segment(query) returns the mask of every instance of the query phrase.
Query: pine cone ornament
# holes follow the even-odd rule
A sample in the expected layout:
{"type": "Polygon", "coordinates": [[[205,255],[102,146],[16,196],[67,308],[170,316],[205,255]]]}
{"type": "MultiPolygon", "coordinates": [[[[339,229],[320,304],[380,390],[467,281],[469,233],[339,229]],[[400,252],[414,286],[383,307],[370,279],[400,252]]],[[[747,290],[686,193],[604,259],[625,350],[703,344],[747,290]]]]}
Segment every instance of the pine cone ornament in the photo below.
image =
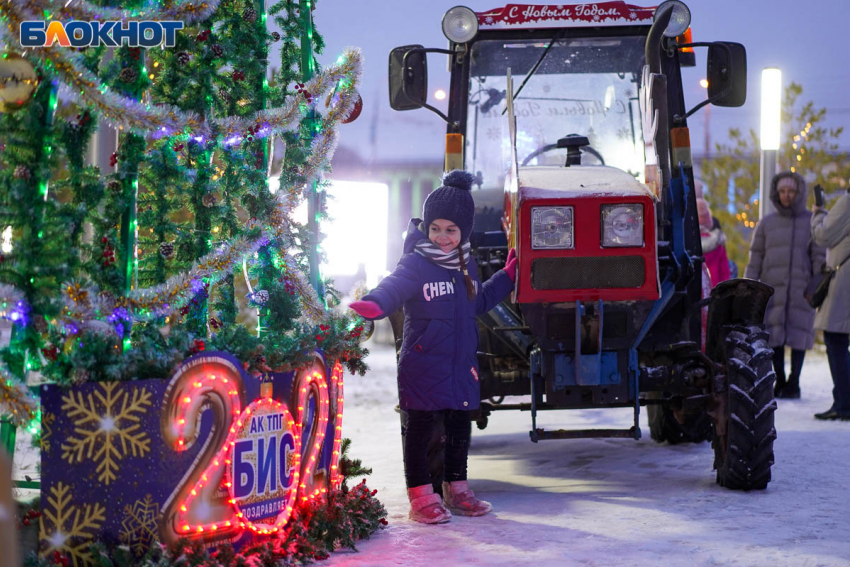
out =
{"type": "Polygon", "coordinates": [[[224,55],[224,51],[223,47],[219,44],[214,44],[210,47],[213,53],[216,57],[221,57],[224,55]]]}
{"type": "Polygon", "coordinates": [[[280,33],[276,32],[272,32],[272,37],[275,42],[280,40],[281,36],[280,33]]]}
{"type": "Polygon", "coordinates": [[[27,166],[23,165],[19,165],[15,168],[13,176],[17,179],[29,180],[31,177],[31,171],[27,166]]]}
{"type": "Polygon", "coordinates": [[[191,57],[190,57],[189,53],[188,53],[184,51],[177,54],[177,58],[178,62],[182,65],[187,65],[190,61],[191,57]]]}
{"type": "Polygon", "coordinates": [[[210,208],[216,206],[217,202],[217,199],[215,195],[210,193],[206,193],[202,198],[202,202],[204,206],[210,208]]]}
{"type": "Polygon", "coordinates": [[[121,188],[121,183],[116,180],[112,180],[108,182],[107,187],[110,191],[115,192],[119,191],[121,188]]]}
{"type": "Polygon", "coordinates": [[[259,290],[253,294],[252,300],[256,305],[263,306],[266,304],[269,299],[269,292],[266,290],[259,290]]]}
{"type": "Polygon", "coordinates": [[[89,380],[90,375],[88,369],[78,368],[74,370],[74,371],[71,377],[72,384],[77,385],[83,384],[89,380]]]}
{"type": "Polygon", "coordinates": [[[251,23],[255,22],[257,18],[257,11],[250,7],[244,10],[242,14],[243,19],[248,22],[251,23]]]}
{"type": "Polygon", "coordinates": [[[163,258],[167,259],[171,258],[174,252],[174,247],[173,243],[169,242],[164,242],[160,244],[159,250],[160,254],[163,258]]]}
{"type": "Polygon", "coordinates": [[[120,80],[126,83],[131,83],[135,81],[138,77],[138,71],[131,67],[124,67],[119,74],[120,80]]]}
{"type": "Polygon", "coordinates": [[[217,91],[219,96],[225,103],[229,103],[231,100],[231,94],[225,88],[221,88],[217,91]]]}

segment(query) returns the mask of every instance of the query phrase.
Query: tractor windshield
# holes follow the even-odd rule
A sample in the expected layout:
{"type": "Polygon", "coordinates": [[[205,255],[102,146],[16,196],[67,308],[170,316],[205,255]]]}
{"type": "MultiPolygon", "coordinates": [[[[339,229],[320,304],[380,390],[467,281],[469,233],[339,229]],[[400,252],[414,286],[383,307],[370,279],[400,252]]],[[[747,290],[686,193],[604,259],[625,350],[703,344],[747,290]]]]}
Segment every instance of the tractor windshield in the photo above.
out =
{"type": "Polygon", "coordinates": [[[517,152],[519,165],[565,165],[566,150],[554,147],[559,139],[572,134],[587,136],[591,148],[585,148],[581,164],[603,164],[623,169],[642,180],[644,172],[644,155],[639,100],[640,79],[644,56],[645,36],[528,40],[481,40],[472,45],[467,133],[466,162],[472,172],[481,173],[482,189],[502,189],[510,163],[510,154],[505,95],[509,67],[516,92],[528,77],[515,99],[515,113],[517,117],[517,152]]]}

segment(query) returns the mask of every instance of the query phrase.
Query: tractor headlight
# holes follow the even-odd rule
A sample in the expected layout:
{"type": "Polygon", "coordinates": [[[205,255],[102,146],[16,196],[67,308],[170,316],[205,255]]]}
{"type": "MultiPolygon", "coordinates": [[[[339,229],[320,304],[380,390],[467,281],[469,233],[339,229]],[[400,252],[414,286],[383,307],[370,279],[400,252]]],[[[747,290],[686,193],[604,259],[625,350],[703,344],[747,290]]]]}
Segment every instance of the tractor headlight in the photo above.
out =
{"type": "Polygon", "coordinates": [[[463,6],[457,6],[450,9],[446,12],[442,21],[442,29],[446,38],[455,43],[459,44],[466,43],[473,39],[477,33],[479,25],[478,21],[478,17],[474,11],[467,7],[463,6]]]}
{"type": "Polygon", "coordinates": [[[612,205],[601,205],[602,247],[639,247],[644,245],[644,231],[643,208],[642,204],[616,204],[612,205]]]}
{"type": "Polygon", "coordinates": [[[572,249],[574,245],[573,207],[531,207],[531,233],[532,249],[572,249]]]}
{"type": "Polygon", "coordinates": [[[671,18],[663,34],[666,37],[677,37],[685,33],[690,25],[691,17],[690,11],[684,3],[678,0],[667,0],[659,5],[656,9],[654,18],[668,9],[672,10],[671,18]]]}

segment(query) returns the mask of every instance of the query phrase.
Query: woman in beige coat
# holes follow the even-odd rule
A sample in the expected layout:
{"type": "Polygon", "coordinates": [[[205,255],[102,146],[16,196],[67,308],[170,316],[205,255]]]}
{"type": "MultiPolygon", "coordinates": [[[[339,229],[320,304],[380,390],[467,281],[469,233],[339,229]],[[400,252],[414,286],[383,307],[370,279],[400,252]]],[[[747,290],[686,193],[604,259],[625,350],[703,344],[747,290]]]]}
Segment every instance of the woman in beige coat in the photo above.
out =
{"type": "Polygon", "coordinates": [[[812,231],[814,242],[828,248],[827,263],[830,267],[838,269],[830,285],[825,301],[818,310],[815,321],[815,328],[823,331],[834,387],[833,391],[834,403],[829,410],[815,415],[816,419],[836,420],[850,420],[850,347],[850,263],[847,259],[850,255],[850,194],[846,193],[839,197],[828,213],[824,208],[815,206],[812,218],[812,231]]]}
{"type": "Polygon", "coordinates": [[[775,291],[767,306],[764,322],[770,337],[769,346],[774,349],[773,363],[776,376],[775,396],[781,398],[800,398],[799,380],[806,351],[813,347],[815,310],[807,303],[805,293],[813,274],[820,272],[825,258],[825,249],[811,241],[811,212],[806,207],[807,187],[802,177],[792,171],[776,174],[771,183],[770,198],[777,211],[760,220],[753,234],[748,265],[745,271],[745,278],[758,280],[772,286],[775,291]],[[785,364],[785,346],[791,349],[791,372],[786,383],[785,364]]]}

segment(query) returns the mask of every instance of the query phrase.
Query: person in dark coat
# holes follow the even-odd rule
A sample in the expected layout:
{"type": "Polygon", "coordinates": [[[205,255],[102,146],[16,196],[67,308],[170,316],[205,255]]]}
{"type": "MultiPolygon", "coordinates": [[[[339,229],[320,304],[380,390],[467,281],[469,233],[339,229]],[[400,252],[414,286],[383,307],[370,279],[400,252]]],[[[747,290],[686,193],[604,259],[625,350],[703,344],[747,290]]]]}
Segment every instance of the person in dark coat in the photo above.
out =
{"type": "Polygon", "coordinates": [[[379,319],[404,306],[403,343],[398,356],[398,380],[400,408],[408,414],[407,426],[403,428],[405,473],[411,507],[410,519],[425,523],[442,523],[451,520],[451,513],[478,517],[492,510],[490,504],[475,498],[467,483],[467,463],[471,429],[470,412],[478,408],[480,399],[477,362],[478,334],[476,316],[488,312],[513,291],[516,267],[515,250],[510,250],[505,267],[481,285],[476,262],[470,255],[469,237],[474,222],[474,204],[471,192],[474,175],[458,170],[445,174],[442,185],[429,195],[423,207],[423,220],[411,219],[404,245],[404,253],[396,269],[360,301],[351,302],[351,308],[367,319],[379,319]],[[433,489],[429,472],[427,451],[438,414],[442,414],[446,431],[443,495],[445,506],[433,489]]]}
{"type": "Polygon", "coordinates": [[[777,210],[758,222],[751,241],[749,261],[745,271],[745,278],[759,280],[773,287],[775,291],[767,306],[764,322],[770,337],[770,345],[774,350],[773,362],[776,375],[775,395],[780,398],[800,398],[799,379],[806,351],[813,347],[815,311],[804,297],[813,274],[820,272],[825,260],[825,248],[812,240],[811,213],[806,207],[807,191],[806,183],[800,175],[790,172],[776,174],[771,183],[770,199],[777,210]],[[787,381],[784,367],[785,345],[791,348],[791,373],[787,381]]]}
{"type": "Polygon", "coordinates": [[[825,420],[838,420],[850,421],[850,347],[850,193],[846,192],[837,199],[829,211],[822,207],[815,207],[812,219],[813,242],[828,247],[828,265],[836,271],[823,304],[818,309],[815,321],[815,329],[822,330],[834,387],[832,407],[827,411],[815,414],[815,418],[825,420]]]}

